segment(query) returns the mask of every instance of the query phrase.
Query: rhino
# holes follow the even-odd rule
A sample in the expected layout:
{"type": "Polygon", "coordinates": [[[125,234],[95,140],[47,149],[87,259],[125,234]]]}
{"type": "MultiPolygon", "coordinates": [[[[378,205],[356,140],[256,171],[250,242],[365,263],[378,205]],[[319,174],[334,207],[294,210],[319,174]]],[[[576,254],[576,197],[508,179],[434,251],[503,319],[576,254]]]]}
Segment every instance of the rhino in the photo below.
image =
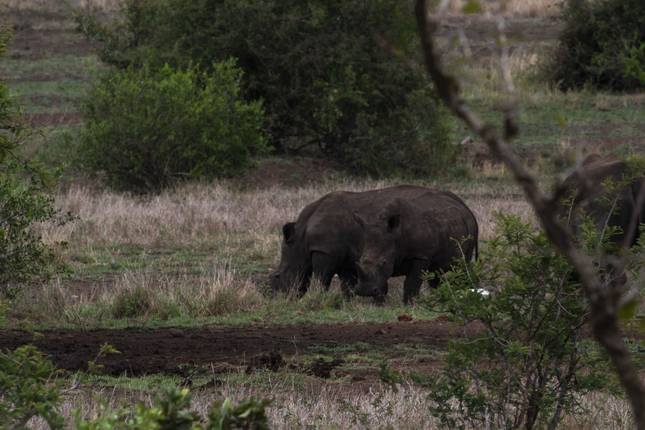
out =
{"type": "Polygon", "coordinates": [[[337,191],[328,194],[308,205],[301,211],[295,222],[287,222],[282,228],[281,258],[278,269],[270,275],[269,282],[274,292],[287,290],[293,287],[302,295],[306,292],[312,277],[317,277],[327,290],[335,274],[341,279],[341,286],[346,295],[350,295],[357,281],[356,263],[360,255],[363,244],[363,229],[355,220],[354,213],[367,217],[397,199],[410,199],[428,192],[428,188],[409,185],[401,185],[375,190],[360,192],[337,191]]]}
{"type": "Polygon", "coordinates": [[[632,246],[637,242],[639,235],[638,224],[645,222],[645,214],[642,203],[637,200],[645,198],[645,195],[639,197],[643,184],[643,177],[631,169],[626,162],[612,155],[606,156],[591,154],[583,160],[581,168],[569,175],[564,181],[562,187],[562,194],[566,196],[565,201],[559,208],[559,215],[579,233],[582,213],[590,217],[598,229],[604,230],[605,226],[619,227],[617,235],[612,236],[611,241],[617,245],[632,246]]]}
{"type": "MultiPolygon", "coordinates": [[[[388,293],[388,278],[395,276],[405,276],[403,301],[407,304],[418,294],[423,281],[422,276],[424,272],[438,274],[449,269],[456,259],[463,258],[469,261],[477,257],[478,239],[478,225],[475,215],[461,199],[451,192],[428,190],[426,192],[408,199],[398,198],[383,207],[375,216],[366,218],[358,212],[353,215],[362,228],[364,245],[357,266],[358,283],[355,289],[356,295],[380,297],[388,293]]],[[[439,281],[438,275],[428,280],[430,287],[436,287],[439,281]]]]}

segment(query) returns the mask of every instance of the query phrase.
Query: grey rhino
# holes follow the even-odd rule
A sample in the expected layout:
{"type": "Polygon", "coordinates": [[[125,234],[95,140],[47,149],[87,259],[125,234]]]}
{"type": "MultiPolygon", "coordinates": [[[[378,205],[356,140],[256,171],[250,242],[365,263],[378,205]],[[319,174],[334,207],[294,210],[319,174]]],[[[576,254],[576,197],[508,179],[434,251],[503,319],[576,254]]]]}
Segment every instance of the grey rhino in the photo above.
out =
{"type": "MultiPolygon", "coordinates": [[[[432,190],[409,199],[397,199],[384,207],[374,218],[368,219],[357,213],[355,217],[364,230],[364,248],[358,264],[358,283],[355,294],[366,296],[382,296],[387,293],[388,279],[393,276],[405,276],[404,289],[404,302],[409,303],[418,293],[422,283],[422,274],[427,271],[437,274],[450,268],[456,258],[464,258],[468,261],[477,256],[478,236],[478,224],[473,213],[460,198],[452,193],[432,190]]],[[[435,287],[439,280],[436,275],[429,283],[431,287],[435,287]]]]}
{"type": "Polygon", "coordinates": [[[300,294],[305,294],[312,276],[317,277],[327,289],[334,275],[338,273],[344,292],[349,293],[357,281],[356,274],[356,262],[360,254],[363,238],[363,229],[356,222],[353,214],[358,213],[366,216],[373,213],[398,198],[407,199],[421,195],[429,190],[424,187],[404,185],[362,192],[339,191],[330,193],[305,207],[301,212],[295,222],[287,222],[282,229],[283,234],[280,265],[270,277],[270,283],[273,291],[283,291],[295,286],[300,294]]]}
{"type": "Polygon", "coordinates": [[[630,168],[626,162],[613,156],[601,156],[597,154],[591,154],[585,158],[580,169],[568,176],[563,183],[563,188],[567,203],[560,206],[560,216],[566,220],[576,231],[580,229],[582,211],[591,218],[598,229],[603,229],[607,226],[619,227],[618,234],[612,237],[614,244],[630,246],[634,245],[638,239],[639,232],[638,225],[645,222],[645,213],[642,207],[636,208],[643,183],[643,178],[630,168]],[[634,224],[630,223],[634,216],[634,224]]]}

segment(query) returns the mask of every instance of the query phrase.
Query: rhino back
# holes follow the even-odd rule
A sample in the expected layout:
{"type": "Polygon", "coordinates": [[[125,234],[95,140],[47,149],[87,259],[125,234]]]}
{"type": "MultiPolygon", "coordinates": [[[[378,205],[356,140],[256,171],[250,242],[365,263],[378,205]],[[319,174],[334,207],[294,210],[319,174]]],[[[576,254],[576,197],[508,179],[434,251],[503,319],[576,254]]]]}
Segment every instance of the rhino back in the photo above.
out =
{"type": "Polygon", "coordinates": [[[436,192],[434,193],[427,193],[411,201],[402,214],[402,225],[406,226],[403,237],[405,242],[403,246],[406,257],[432,259],[440,266],[448,263],[460,253],[455,240],[462,240],[467,238],[471,240],[467,253],[472,254],[473,242],[478,241],[478,226],[475,216],[468,206],[457,196],[449,192],[436,192]]]}
{"type": "Polygon", "coordinates": [[[330,193],[318,200],[315,209],[308,217],[303,225],[305,238],[309,252],[318,251],[337,256],[352,259],[358,258],[362,241],[363,233],[361,227],[355,222],[353,214],[357,213],[364,217],[368,217],[378,212],[385,206],[398,199],[412,199],[434,191],[425,187],[409,185],[401,185],[386,188],[361,192],[338,191],[330,193]]]}

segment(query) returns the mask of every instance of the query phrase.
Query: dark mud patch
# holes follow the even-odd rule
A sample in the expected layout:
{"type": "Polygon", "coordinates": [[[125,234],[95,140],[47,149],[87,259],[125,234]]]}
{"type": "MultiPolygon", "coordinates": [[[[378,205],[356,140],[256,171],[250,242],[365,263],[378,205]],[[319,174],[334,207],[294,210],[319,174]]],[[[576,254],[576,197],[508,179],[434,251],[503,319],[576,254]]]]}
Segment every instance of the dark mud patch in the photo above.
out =
{"type": "Polygon", "coordinates": [[[346,324],[303,326],[257,326],[237,328],[141,329],[80,331],[44,331],[37,335],[22,331],[0,331],[0,349],[12,349],[25,344],[32,344],[51,357],[57,367],[68,370],[86,370],[88,361],[94,360],[105,342],[113,345],[120,353],[102,357],[100,362],[105,373],[136,375],[155,373],[178,373],[183,365],[200,366],[244,365],[252,367],[261,367],[267,364],[281,366],[282,359],[308,353],[309,348],[323,346],[332,347],[360,342],[379,348],[389,348],[395,345],[408,344],[420,344],[443,347],[450,338],[473,335],[478,327],[459,328],[446,321],[416,321],[403,323],[373,324],[346,324]],[[271,360],[279,355],[281,360],[271,360]],[[270,357],[263,361],[260,357],[270,357]]]}

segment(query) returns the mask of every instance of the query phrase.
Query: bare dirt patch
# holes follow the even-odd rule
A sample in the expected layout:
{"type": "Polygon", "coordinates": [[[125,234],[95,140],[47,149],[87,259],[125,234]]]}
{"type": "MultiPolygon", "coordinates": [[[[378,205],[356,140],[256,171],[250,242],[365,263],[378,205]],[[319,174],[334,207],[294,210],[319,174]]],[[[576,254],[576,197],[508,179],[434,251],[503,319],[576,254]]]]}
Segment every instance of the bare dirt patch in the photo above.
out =
{"type": "Polygon", "coordinates": [[[310,347],[346,345],[360,342],[379,347],[389,347],[402,344],[419,344],[443,347],[450,338],[475,334],[477,326],[459,328],[446,321],[436,320],[385,324],[346,324],[303,326],[256,326],[239,328],[151,329],[100,330],[92,331],[45,331],[37,335],[22,331],[0,331],[0,349],[13,349],[22,345],[31,343],[51,357],[57,367],[68,370],[87,369],[87,361],[94,360],[104,343],[109,343],[118,349],[121,353],[109,355],[99,361],[106,373],[135,375],[154,373],[181,373],[180,365],[202,366],[253,365],[259,356],[274,356],[291,357],[298,354],[305,354],[310,347]]]}

